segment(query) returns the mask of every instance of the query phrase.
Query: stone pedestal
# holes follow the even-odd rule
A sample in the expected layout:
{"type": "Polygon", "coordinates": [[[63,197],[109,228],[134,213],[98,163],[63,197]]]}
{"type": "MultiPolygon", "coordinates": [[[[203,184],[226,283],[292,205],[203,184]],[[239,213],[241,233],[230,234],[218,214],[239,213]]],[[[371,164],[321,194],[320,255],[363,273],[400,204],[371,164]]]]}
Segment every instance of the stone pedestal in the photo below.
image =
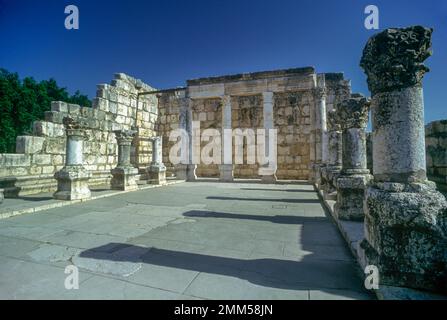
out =
{"type": "Polygon", "coordinates": [[[148,182],[152,184],[166,184],[166,168],[162,161],[162,137],[158,137],[151,138],[152,144],[152,161],[148,170],[149,180],[148,182]]]}
{"type": "Polygon", "coordinates": [[[368,77],[368,84],[373,96],[372,100],[373,142],[373,160],[374,182],[367,190],[365,204],[365,240],[361,243],[366,255],[367,263],[376,265],[379,269],[381,284],[436,291],[447,293],[447,202],[443,195],[437,191],[434,183],[428,181],[426,177],[424,124],[424,109],[422,83],[423,76],[429,69],[422,64],[431,54],[431,29],[417,26],[403,29],[389,29],[371,38],[364,49],[361,65],[368,77]]]}
{"type": "Polygon", "coordinates": [[[55,199],[64,200],[78,200],[92,197],[88,184],[91,173],[86,170],[83,165],[83,150],[84,130],[82,129],[83,125],[69,117],[65,117],[63,121],[66,129],[66,134],[67,138],[66,143],[66,153],[65,166],[60,171],[56,172],[54,176],[58,183],[57,190],[53,195],[55,199]]]}
{"type": "Polygon", "coordinates": [[[115,135],[118,145],[118,162],[117,167],[111,170],[113,178],[111,180],[111,188],[115,190],[120,190],[124,191],[129,190],[134,190],[138,189],[136,178],[138,174],[138,169],[133,167],[130,162],[131,144],[137,132],[133,130],[114,130],[115,135]]]}
{"type": "Polygon", "coordinates": [[[188,164],[187,167],[187,181],[193,181],[197,180],[196,169],[197,169],[197,165],[193,164],[188,164]]]}
{"type": "Polygon", "coordinates": [[[182,180],[187,180],[187,169],[188,165],[184,164],[176,164],[175,167],[175,174],[177,179],[182,180]]]}
{"type": "Polygon", "coordinates": [[[231,164],[221,164],[223,165],[219,165],[220,177],[220,179],[219,180],[223,182],[230,182],[234,181],[234,174],[233,176],[234,166],[231,164]]]}
{"type": "Polygon", "coordinates": [[[342,169],[340,174],[336,181],[337,195],[337,202],[334,208],[334,212],[338,219],[345,220],[354,220],[361,221],[364,217],[363,203],[365,190],[369,182],[372,178],[367,168],[366,151],[366,134],[365,130],[368,122],[369,100],[360,95],[353,95],[351,98],[340,103],[337,107],[337,116],[342,129],[342,169]]]}

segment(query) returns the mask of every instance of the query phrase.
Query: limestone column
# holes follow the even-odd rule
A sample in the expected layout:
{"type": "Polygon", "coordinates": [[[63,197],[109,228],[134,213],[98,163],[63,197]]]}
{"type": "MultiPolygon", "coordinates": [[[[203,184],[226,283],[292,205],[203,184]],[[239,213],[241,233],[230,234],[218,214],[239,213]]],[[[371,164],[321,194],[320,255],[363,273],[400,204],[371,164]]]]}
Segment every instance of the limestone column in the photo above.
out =
{"type": "Polygon", "coordinates": [[[114,190],[136,190],[138,187],[136,181],[136,177],[138,173],[138,169],[133,167],[130,161],[131,145],[134,138],[138,131],[132,130],[116,130],[114,131],[118,146],[118,160],[117,167],[111,170],[112,177],[111,182],[111,188],[114,190]]]}
{"type": "MultiPolygon", "coordinates": [[[[273,115],[274,97],[274,92],[263,92],[263,115],[264,119],[265,139],[265,154],[270,160],[270,155],[269,153],[271,148],[269,147],[270,141],[270,129],[274,129],[273,115]]],[[[277,166],[277,160],[276,158],[274,164],[269,163],[265,165],[263,169],[269,168],[274,170],[269,174],[263,174],[261,177],[263,183],[275,183],[277,180],[276,172],[277,166]]],[[[257,145],[263,145],[262,143],[257,145]]],[[[271,171],[270,169],[266,172],[271,171]]],[[[261,171],[266,171],[265,169],[261,171]]]]}
{"type": "Polygon", "coordinates": [[[200,154],[195,156],[194,152],[200,152],[200,130],[195,128],[193,125],[192,109],[193,105],[193,100],[188,97],[187,101],[188,103],[187,113],[186,130],[189,136],[189,162],[187,166],[187,181],[195,181],[197,178],[196,171],[197,167],[197,163],[194,163],[194,159],[198,157],[200,160],[200,154]],[[199,144],[199,150],[193,145],[194,141],[199,144]],[[193,140],[193,134],[197,138],[193,140]]]}
{"type": "Polygon", "coordinates": [[[325,79],[324,75],[317,75],[317,86],[314,90],[314,97],[316,102],[315,117],[315,163],[314,168],[315,182],[319,187],[321,184],[321,169],[324,165],[324,161],[327,161],[327,144],[326,133],[327,129],[326,120],[326,96],[325,79]]]}
{"type": "MultiPolygon", "coordinates": [[[[183,129],[183,130],[187,131],[188,127],[187,120],[188,122],[188,115],[189,99],[185,96],[181,101],[180,105],[179,116],[179,129],[183,129]]],[[[175,166],[176,178],[182,180],[187,180],[187,173],[188,165],[185,163],[178,163],[180,164],[175,164],[175,166]]],[[[188,146],[189,148],[189,143],[188,146]]]]}
{"type": "Polygon", "coordinates": [[[222,149],[222,164],[219,165],[220,175],[220,181],[228,182],[232,182],[234,179],[234,166],[232,163],[232,157],[230,157],[232,153],[232,136],[224,137],[224,129],[232,129],[232,115],[231,96],[223,96],[222,99],[222,140],[223,144],[222,149]],[[227,150],[227,153],[231,153],[227,155],[228,159],[226,159],[224,151],[227,150]]]}
{"type": "Polygon", "coordinates": [[[63,121],[66,131],[66,149],[65,166],[60,171],[56,172],[54,176],[57,181],[57,190],[54,194],[54,199],[65,200],[78,200],[92,197],[88,184],[91,173],[87,171],[83,165],[83,141],[85,137],[85,133],[83,129],[83,124],[79,121],[77,121],[70,117],[65,117],[63,121]]]}
{"type": "Polygon", "coordinates": [[[325,199],[332,200],[336,200],[336,181],[340,174],[342,167],[342,133],[341,126],[338,119],[337,111],[338,110],[334,109],[327,113],[327,125],[328,133],[327,131],[328,141],[328,156],[327,165],[323,171],[323,177],[326,182],[324,185],[324,195],[325,199]]]}
{"type": "Polygon", "coordinates": [[[365,189],[372,178],[367,168],[366,147],[366,131],[370,103],[368,99],[360,95],[352,95],[351,98],[340,103],[337,107],[337,114],[342,130],[342,168],[341,173],[336,182],[337,194],[337,202],[334,209],[337,218],[343,220],[364,220],[364,212],[363,205],[365,189]]]}
{"type": "Polygon", "coordinates": [[[152,161],[148,171],[149,171],[149,183],[154,184],[166,184],[166,168],[162,161],[162,137],[158,136],[151,138],[152,144],[152,161]]]}
{"type": "Polygon", "coordinates": [[[422,63],[431,55],[431,36],[433,30],[419,26],[406,28],[388,29],[372,37],[368,42],[364,50],[361,65],[367,75],[369,88],[372,93],[373,159],[374,183],[367,189],[365,204],[365,240],[362,244],[368,264],[376,265],[380,273],[381,284],[447,292],[447,202],[444,196],[437,191],[434,183],[428,181],[426,177],[425,145],[424,136],[424,107],[422,82],[424,74],[430,70],[422,63]]]}

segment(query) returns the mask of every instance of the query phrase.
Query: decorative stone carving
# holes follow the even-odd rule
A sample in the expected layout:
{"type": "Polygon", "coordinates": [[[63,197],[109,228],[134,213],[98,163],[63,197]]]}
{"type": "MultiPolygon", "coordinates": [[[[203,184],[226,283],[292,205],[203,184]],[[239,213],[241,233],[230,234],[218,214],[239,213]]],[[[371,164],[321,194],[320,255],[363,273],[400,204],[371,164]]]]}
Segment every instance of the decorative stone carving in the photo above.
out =
{"type": "Polygon", "coordinates": [[[166,168],[162,161],[162,137],[158,137],[151,138],[152,144],[152,161],[148,171],[149,171],[149,183],[156,184],[166,184],[166,168]]]}
{"type": "Polygon", "coordinates": [[[85,125],[82,120],[76,120],[71,117],[65,117],[63,121],[66,131],[67,140],[66,141],[66,151],[65,166],[60,171],[56,172],[54,176],[58,183],[57,190],[54,194],[54,198],[61,200],[76,200],[89,198],[91,194],[88,184],[91,173],[87,171],[83,165],[83,141],[85,138],[85,133],[83,129],[85,125]]]}
{"type": "Polygon", "coordinates": [[[432,54],[431,47],[431,37],[433,29],[427,28],[420,26],[412,26],[412,27],[401,29],[388,29],[370,38],[363,52],[363,56],[361,60],[361,65],[368,77],[368,82],[369,88],[373,95],[382,92],[388,92],[421,84],[424,74],[430,70],[422,63],[432,54]]]}
{"type": "Polygon", "coordinates": [[[367,168],[366,147],[366,135],[365,130],[368,120],[368,114],[370,103],[368,99],[360,95],[352,95],[351,98],[340,103],[337,107],[337,115],[342,130],[342,168],[340,176],[336,179],[337,195],[337,202],[335,206],[335,213],[338,218],[342,220],[363,220],[364,216],[363,202],[365,189],[372,177],[371,177],[367,168]]]}
{"type": "Polygon", "coordinates": [[[362,61],[373,95],[372,101],[373,141],[373,161],[374,183],[369,186],[366,192],[365,209],[365,239],[361,245],[365,252],[367,263],[375,265],[379,268],[381,283],[385,285],[401,286],[443,292],[447,292],[447,199],[436,190],[435,184],[426,179],[424,124],[424,110],[422,78],[428,68],[423,65],[424,60],[429,57],[432,30],[419,26],[403,29],[389,29],[373,37],[367,44],[362,61]]]}
{"type": "Polygon", "coordinates": [[[116,130],[114,131],[118,146],[118,162],[117,167],[111,170],[113,178],[111,180],[111,188],[115,190],[136,190],[138,187],[136,181],[136,177],[138,173],[138,169],[133,167],[130,161],[131,145],[137,131],[133,130],[116,130]]]}

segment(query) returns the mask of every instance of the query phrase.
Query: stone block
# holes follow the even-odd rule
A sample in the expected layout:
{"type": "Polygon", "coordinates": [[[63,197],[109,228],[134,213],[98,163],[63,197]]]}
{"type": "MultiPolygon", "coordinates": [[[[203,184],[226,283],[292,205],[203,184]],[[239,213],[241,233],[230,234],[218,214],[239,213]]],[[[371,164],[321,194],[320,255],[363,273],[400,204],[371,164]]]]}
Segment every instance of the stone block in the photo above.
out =
{"type": "Polygon", "coordinates": [[[31,164],[31,158],[29,155],[25,154],[0,154],[0,167],[29,167],[31,164]]]}
{"type": "Polygon", "coordinates": [[[112,175],[113,177],[111,181],[111,188],[115,190],[120,190],[124,191],[129,190],[135,190],[139,188],[136,182],[136,178],[138,174],[138,169],[131,167],[118,167],[111,170],[112,175]]]}
{"type": "Polygon", "coordinates": [[[68,114],[54,111],[47,111],[44,113],[44,117],[45,121],[52,122],[52,123],[63,124],[63,118],[68,114]]]}
{"type": "Polygon", "coordinates": [[[110,111],[109,110],[109,101],[106,99],[98,97],[97,97],[92,100],[92,108],[96,109],[106,112],[110,111]]]}
{"type": "Polygon", "coordinates": [[[51,155],[49,154],[36,154],[38,155],[34,155],[32,159],[32,163],[35,165],[50,165],[51,163],[51,155]]]}
{"type": "Polygon", "coordinates": [[[447,294],[447,262],[446,258],[447,246],[447,202],[444,196],[436,191],[433,183],[416,184],[378,183],[368,188],[366,194],[365,240],[361,245],[365,251],[368,264],[376,265],[380,271],[380,280],[381,284],[442,292],[447,294]]]}
{"type": "Polygon", "coordinates": [[[67,166],[55,173],[55,178],[58,182],[57,190],[54,195],[54,199],[65,200],[77,200],[89,198],[91,197],[91,193],[88,186],[88,182],[91,176],[91,173],[85,170],[85,168],[81,166],[67,166]]]}
{"type": "Polygon", "coordinates": [[[33,125],[33,134],[37,136],[50,137],[63,137],[65,134],[65,130],[63,125],[61,124],[44,121],[35,121],[33,125]]]}
{"type": "Polygon", "coordinates": [[[82,108],[78,105],[74,104],[68,104],[68,109],[69,113],[75,115],[79,115],[80,113],[80,108],[82,108]]]}
{"type": "Polygon", "coordinates": [[[68,113],[69,112],[69,108],[67,103],[66,102],[58,101],[55,101],[51,102],[51,111],[58,112],[68,113]]]}
{"type": "Polygon", "coordinates": [[[33,154],[42,152],[45,140],[46,139],[42,137],[28,136],[18,136],[16,139],[16,153],[33,154]]]}

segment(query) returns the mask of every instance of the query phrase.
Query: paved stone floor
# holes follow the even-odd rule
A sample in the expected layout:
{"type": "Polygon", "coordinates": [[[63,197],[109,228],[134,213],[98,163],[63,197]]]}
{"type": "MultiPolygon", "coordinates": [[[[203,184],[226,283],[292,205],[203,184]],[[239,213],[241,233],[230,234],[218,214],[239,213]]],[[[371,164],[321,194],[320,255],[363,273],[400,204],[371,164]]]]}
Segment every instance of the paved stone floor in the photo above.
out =
{"type": "Polygon", "coordinates": [[[0,220],[0,299],[301,299],[373,299],[372,295],[363,288],[362,274],[331,219],[325,212],[312,186],[304,184],[270,185],[247,183],[228,184],[212,182],[195,182],[139,191],[0,220]],[[65,290],[65,267],[72,264],[79,266],[80,282],[78,290],[65,290]]]}

